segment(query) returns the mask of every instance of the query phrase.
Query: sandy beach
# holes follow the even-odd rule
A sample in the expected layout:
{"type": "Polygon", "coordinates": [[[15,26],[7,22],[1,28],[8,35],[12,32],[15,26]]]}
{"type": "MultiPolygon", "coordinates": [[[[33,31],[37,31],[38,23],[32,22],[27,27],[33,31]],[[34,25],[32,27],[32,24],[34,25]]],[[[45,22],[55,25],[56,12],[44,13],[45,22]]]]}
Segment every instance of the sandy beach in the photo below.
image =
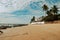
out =
{"type": "Polygon", "coordinates": [[[60,24],[49,24],[37,25],[33,25],[29,24],[31,25],[21,27],[9,28],[5,30],[2,30],[4,33],[0,35],[0,40],[60,40],[60,24]]]}

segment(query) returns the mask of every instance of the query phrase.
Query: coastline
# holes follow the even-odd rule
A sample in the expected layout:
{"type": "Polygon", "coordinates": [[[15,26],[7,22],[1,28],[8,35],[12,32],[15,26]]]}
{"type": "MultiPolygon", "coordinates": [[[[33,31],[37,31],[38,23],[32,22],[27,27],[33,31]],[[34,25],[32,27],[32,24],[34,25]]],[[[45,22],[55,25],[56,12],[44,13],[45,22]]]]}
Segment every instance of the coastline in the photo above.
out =
{"type": "Polygon", "coordinates": [[[9,28],[5,30],[1,30],[4,32],[1,36],[0,34],[0,40],[60,40],[60,24],[49,24],[37,25],[30,25],[32,24],[25,26],[21,27],[9,28]]]}

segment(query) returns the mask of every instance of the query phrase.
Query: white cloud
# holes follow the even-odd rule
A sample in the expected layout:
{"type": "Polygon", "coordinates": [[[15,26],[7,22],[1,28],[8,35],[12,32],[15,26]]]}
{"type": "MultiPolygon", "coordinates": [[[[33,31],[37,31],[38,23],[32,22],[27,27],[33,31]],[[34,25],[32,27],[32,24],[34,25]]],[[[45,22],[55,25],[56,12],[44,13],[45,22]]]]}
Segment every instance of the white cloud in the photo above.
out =
{"type": "Polygon", "coordinates": [[[22,9],[27,5],[28,5],[31,0],[0,0],[0,12],[8,12],[20,9],[22,9]]]}
{"type": "Polygon", "coordinates": [[[0,23],[16,23],[16,24],[21,22],[19,18],[16,18],[14,17],[15,18],[11,17],[5,18],[3,17],[1,18],[0,16],[0,23]]]}
{"type": "Polygon", "coordinates": [[[17,10],[21,10],[26,6],[28,5],[31,0],[0,0],[0,23],[26,23],[24,20],[24,18],[23,20],[21,16],[19,17],[14,17],[17,16],[8,12],[11,12],[17,10]],[[22,22],[22,21],[23,21],[24,22],[22,22]]]}
{"type": "Polygon", "coordinates": [[[31,18],[32,18],[32,15],[22,15],[18,17],[0,17],[0,23],[6,23],[17,24],[25,24],[29,23],[31,18]]]}
{"type": "Polygon", "coordinates": [[[0,13],[0,17],[12,17],[16,16],[16,15],[9,13],[0,13]]]}
{"type": "MultiPolygon", "coordinates": [[[[38,15],[20,15],[19,17],[16,17],[16,15],[10,13],[8,13],[16,10],[21,10],[24,9],[25,7],[30,10],[29,11],[31,11],[32,13],[36,13],[39,14],[40,13],[40,10],[39,11],[36,11],[35,10],[33,11],[33,10],[31,10],[31,8],[28,7],[26,7],[31,1],[38,1],[38,0],[0,0],[0,23],[29,23],[30,19],[32,18],[32,16],[35,16],[38,17],[38,15]]],[[[49,6],[50,4],[46,3],[46,1],[45,0],[39,0],[39,1],[42,1],[42,3],[40,3],[42,7],[42,4],[48,4],[49,6]]],[[[39,15],[40,16],[40,15],[39,15]]]]}

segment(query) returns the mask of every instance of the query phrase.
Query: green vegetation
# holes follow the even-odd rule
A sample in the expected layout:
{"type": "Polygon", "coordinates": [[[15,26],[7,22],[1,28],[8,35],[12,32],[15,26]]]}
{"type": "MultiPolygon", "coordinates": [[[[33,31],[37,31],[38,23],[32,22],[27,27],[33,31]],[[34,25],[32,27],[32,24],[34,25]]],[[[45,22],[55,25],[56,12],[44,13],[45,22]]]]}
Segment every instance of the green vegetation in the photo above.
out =
{"type": "Polygon", "coordinates": [[[60,20],[60,14],[58,14],[58,9],[56,5],[54,5],[50,10],[46,4],[43,5],[43,10],[46,12],[47,16],[46,16],[41,20],[43,21],[50,22],[48,21],[54,22],[52,21],[60,20]],[[48,11],[48,9],[49,9],[49,10],[48,11]]]}
{"type": "MultiPolygon", "coordinates": [[[[52,6],[50,10],[49,8],[45,3],[42,7],[45,12],[44,11],[45,15],[45,16],[42,16],[42,20],[39,21],[51,22],[53,22],[59,20],[60,20],[60,14],[58,14],[58,7],[55,5],[53,5],[53,8],[52,6]],[[47,14],[48,15],[46,15],[46,14],[47,14]]],[[[35,17],[34,15],[32,19],[31,19],[30,23],[35,22],[35,17]]]]}
{"type": "Polygon", "coordinates": [[[31,23],[35,21],[35,17],[34,15],[30,22],[31,23]]]}

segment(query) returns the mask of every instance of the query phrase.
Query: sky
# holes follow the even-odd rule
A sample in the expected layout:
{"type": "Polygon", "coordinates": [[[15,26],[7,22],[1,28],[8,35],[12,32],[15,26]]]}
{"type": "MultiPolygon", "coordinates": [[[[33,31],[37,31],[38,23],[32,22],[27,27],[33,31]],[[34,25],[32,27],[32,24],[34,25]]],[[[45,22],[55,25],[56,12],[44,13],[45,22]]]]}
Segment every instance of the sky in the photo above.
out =
{"type": "Polygon", "coordinates": [[[4,23],[17,24],[25,24],[29,23],[31,19],[33,16],[38,17],[44,16],[45,15],[43,10],[42,7],[44,4],[47,4],[50,9],[53,5],[58,5],[56,6],[60,7],[60,0],[0,0],[0,23],[4,23]]]}

